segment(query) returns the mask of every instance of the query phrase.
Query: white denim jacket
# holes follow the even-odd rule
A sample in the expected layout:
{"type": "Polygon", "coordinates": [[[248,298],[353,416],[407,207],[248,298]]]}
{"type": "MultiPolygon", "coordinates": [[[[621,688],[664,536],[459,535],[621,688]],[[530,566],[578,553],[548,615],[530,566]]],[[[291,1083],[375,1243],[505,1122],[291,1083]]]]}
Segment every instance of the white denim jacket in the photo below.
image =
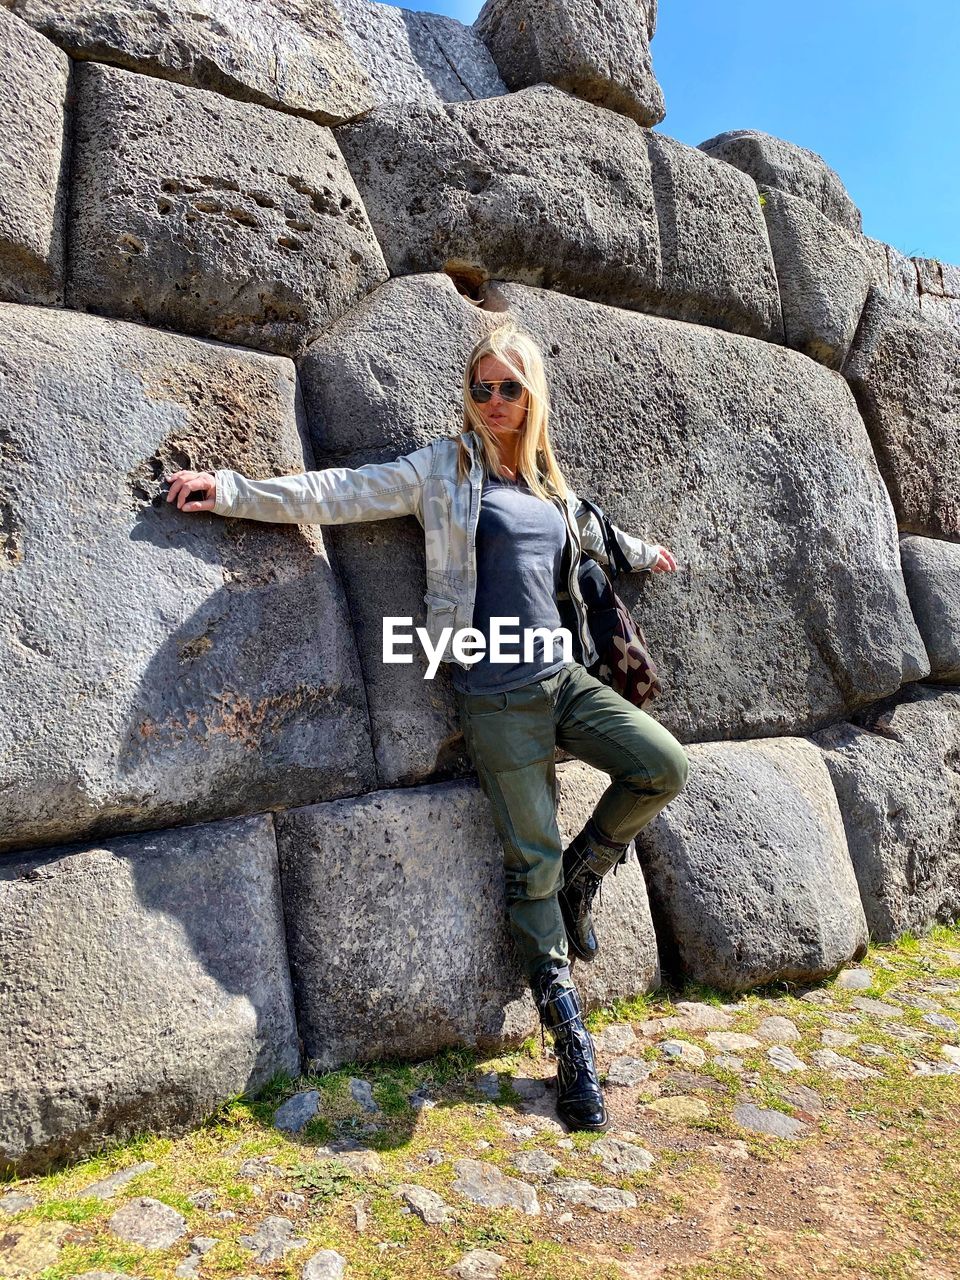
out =
{"type": "MultiPolygon", "coordinates": [[[[457,480],[458,437],[445,437],[391,462],[368,464],[354,469],[339,467],[254,481],[230,470],[216,470],[216,514],[271,522],[330,525],[415,516],[424,529],[426,561],[426,628],[433,645],[438,645],[444,627],[457,631],[472,626],[477,581],[475,542],[483,479],[480,443],[472,430],[461,437],[472,456],[468,480],[457,480]]],[[[600,562],[606,563],[602,533],[595,515],[583,509],[577,496],[570,490],[565,504],[556,499],[567,525],[568,592],[576,610],[584,666],[597,661],[578,580],[581,549],[600,562]]],[[[616,538],[633,570],[648,569],[657,561],[660,548],[613,527],[616,538]]],[[[442,661],[457,662],[448,646],[442,661]]]]}

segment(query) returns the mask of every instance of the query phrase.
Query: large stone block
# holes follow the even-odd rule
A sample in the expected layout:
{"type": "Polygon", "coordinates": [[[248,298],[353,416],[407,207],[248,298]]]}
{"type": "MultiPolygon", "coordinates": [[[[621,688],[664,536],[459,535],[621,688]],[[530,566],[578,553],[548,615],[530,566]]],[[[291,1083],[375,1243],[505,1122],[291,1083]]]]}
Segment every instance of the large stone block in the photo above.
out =
{"type": "Polygon", "coordinates": [[[960,916],[960,783],[957,776],[960,757],[960,693],[917,686],[857,717],[857,724],[841,723],[814,736],[813,741],[821,748],[835,787],[872,939],[883,942],[893,940],[905,931],[923,932],[937,921],[949,922],[960,916]]]}
{"type": "Polygon", "coordinates": [[[546,86],[499,98],[449,107],[420,105],[384,109],[336,132],[393,275],[448,269],[478,281],[491,275],[556,288],[566,292],[644,307],[657,296],[660,275],[657,226],[644,133],[635,123],[546,86]]]}
{"type": "Polygon", "coordinates": [[[704,743],[689,747],[691,770],[685,789],[638,837],[638,849],[646,875],[664,963],[675,964],[686,978],[733,992],[772,982],[802,983],[817,980],[866,951],[867,928],[834,791],[823,761],[810,743],[792,737],[733,743],[704,743]]]}
{"type": "Polygon", "coordinates": [[[145,1131],[184,1132],[230,1096],[262,1086],[276,1071],[299,1072],[299,1051],[287,962],[274,833],[269,815],[117,839],[97,847],[46,850],[0,862],[0,946],[4,961],[0,990],[0,1173],[22,1175],[43,1170],[49,1163],[94,1152],[107,1139],[129,1139],[145,1131]]]}
{"type": "MultiPolygon", "coordinates": [[[[352,1060],[391,1057],[422,1058],[459,1044],[491,1049],[516,1042],[536,1029],[537,1019],[506,923],[502,853],[487,799],[473,781],[453,781],[431,786],[379,792],[355,799],[288,811],[276,817],[291,968],[305,1053],[315,1068],[328,1069],[352,1060]]],[[[648,991],[660,981],[656,947],[642,874],[633,860],[605,882],[605,897],[597,916],[605,951],[593,966],[580,966],[574,978],[589,1007],[648,991]]],[[[568,839],[579,828],[606,784],[606,777],[579,764],[560,767],[558,820],[568,839]]]]}
{"type": "Polygon", "coordinates": [[[485,796],[473,782],[445,782],[434,786],[378,792],[351,800],[289,810],[277,816],[278,844],[293,985],[305,1055],[315,1068],[329,1069],[350,1061],[386,1057],[423,1058],[462,1043],[490,1048],[520,1040],[534,1029],[537,1018],[506,925],[501,851],[485,796]]]}
{"type": "Polygon", "coordinates": [[[357,191],[329,129],[252,104],[233,102],[211,93],[92,63],[80,69],[71,209],[69,302],[77,307],[295,356],[328,324],[389,275],[357,191]]]}
{"type": "MultiPolygon", "coordinates": [[[[783,342],[783,327],[776,275],[756,185],[749,177],[706,156],[700,151],[654,131],[647,134],[660,244],[661,276],[659,296],[643,309],[673,318],[711,325],[770,341],[783,342]]],[[[623,298],[612,298],[618,307],[625,305],[623,298]]]]}
{"type": "Polygon", "coordinates": [[[912,609],[930,661],[930,678],[941,683],[960,683],[960,545],[910,535],[902,538],[900,544],[902,569],[912,609]]]}
{"type": "Polygon", "coordinates": [[[681,741],[770,735],[821,726],[851,707],[862,706],[929,671],[901,575],[895,520],[860,416],[843,378],[796,353],[719,330],[630,313],[516,285],[500,285],[498,302],[538,339],[546,354],[553,401],[553,437],[564,472],[578,492],[594,496],[619,526],[671,548],[679,571],[655,576],[642,585],[628,576],[618,590],[637,615],[663,671],[665,690],[654,711],[681,741]]]}
{"type": "Polygon", "coordinates": [[[60,51],[17,18],[0,8],[0,45],[5,71],[0,89],[0,300],[55,305],[62,302],[64,197],[63,169],[66,96],[69,76],[69,61],[60,51]]]}
{"type": "Polygon", "coordinates": [[[414,101],[461,101],[507,93],[507,89],[487,48],[471,28],[439,14],[414,12],[389,4],[373,3],[369,0],[335,0],[344,22],[345,36],[360,66],[366,71],[374,105],[414,101]]]}
{"type": "Polygon", "coordinates": [[[876,451],[877,460],[892,499],[901,531],[934,537],[960,540],[960,331],[906,310],[872,288],[854,343],[843,371],[855,394],[876,451]]]}
{"type": "Polygon", "coordinates": [[[761,192],[778,281],[787,344],[831,368],[840,369],[847,355],[874,275],[874,266],[861,244],[862,239],[826,217],[807,201],[772,188],[764,188],[761,192]]]}
{"type": "Polygon", "coordinates": [[[773,187],[806,200],[833,222],[853,233],[861,232],[861,216],[838,175],[828,167],[821,157],[808,149],[756,130],[736,130],[720,134],[700,144],[700,149],[750,175],[759,186],[773,187]]]}
{"type": "Polygon", "coordinates": [[[3,4],[67,51],[72,57],[112,63],[152,75],[211,90],[227,96],[303,114],[325,124],[355,117],[377,101],[366,76],[351,50],[337,0],[155,0],[147,5],[136,0],[115,0],[107,6],[97,0],[2,0],[3,4]]]}
{"type": "Polygon", "coordinates": [[[165,470],[231,467],[259,477],[300,470],[304,460],[296,417],[294,368],[288,361],[73,313],[2,304],[0,308],[0,577],[4,602],[0,649],[0,849],[180,823],[357,793],[374,783],[366,707],[345,603],[316,531],[184,515],[163,500],[165,470]]]}
{"type": "Polygon", "coordinates": [[[546,82],[615,111],[628,115],[647,127],[658,123],[665,115],[663,95],[653,71],[649,45],[656,19],[656,4],[638,3],[634,0],[607,0],[599,21],[596,6],[588,0],[558,0],[546,5],[537,0],[487,0],[473,27],[490,49],[506,85],[514,90],[546,82]]]}

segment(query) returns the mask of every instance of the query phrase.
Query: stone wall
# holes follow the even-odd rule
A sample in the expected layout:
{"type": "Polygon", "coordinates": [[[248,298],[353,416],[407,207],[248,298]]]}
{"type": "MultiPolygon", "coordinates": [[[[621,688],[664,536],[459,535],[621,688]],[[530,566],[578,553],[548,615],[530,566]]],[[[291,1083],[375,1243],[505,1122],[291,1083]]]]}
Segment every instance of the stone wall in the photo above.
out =
{"type": "MultiPolygon", "coordinates": [[[[666,689],[652,711],[688,746],[690,783],[643,835],[601,905],[602,959],[576,977],[592,1005],[652,989],[664,971],[735,991],[766,982],[809,983],[862,953],[867,940],[925,928],[960,911],[960,268],[905,256],[867,237],[842,180],[809,150],[753,131],[726,133],[692,149],[653,129],[665,112],[650,57],[657,5],[609,0],[603,27],[582,1],[490,0],[474,27],[362,0],[237,0],[210,6],[3,0],[0,39],[8,72],[0,89],[0,949],[0,1169],[25,1173],[149,1126],[174,1133],[279,1070],[326,1069],[349,1060],[516,1042],[535,1022],[504,928],[499,846],[486,803],[466,762],[447,678],[379,660],[383,614],[423,614],[423,534],[412,519],[321,530],[180,515],[164,502],[164,471],[229,467],[255,477],[394,457],[459,428],[462,362],[476,339],[511,313],[542,343],[554,395],[554,441],[565,472],[623,526],[672,548],[680,571],[622,586],[661,664],[666,689]]],[[[575,761],[559,766],[563,832],[579,830],[607,779],[575,761]]]]}

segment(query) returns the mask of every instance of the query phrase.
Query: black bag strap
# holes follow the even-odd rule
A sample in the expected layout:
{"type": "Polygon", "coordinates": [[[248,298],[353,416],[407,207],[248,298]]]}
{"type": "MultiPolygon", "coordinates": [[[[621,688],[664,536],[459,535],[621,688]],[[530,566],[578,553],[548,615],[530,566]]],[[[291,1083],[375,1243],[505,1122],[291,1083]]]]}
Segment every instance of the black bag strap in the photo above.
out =
{"type": "Polygon", "coordinates": [[[611,523],[604,513],[596,504],[585,498],[580,498],[581,505],[594,515],[598,521],[603,535],[605,552],[611,577],[615,578],[621,574],[632,572],[632,567],[630,563],[615,537],[611,523]]]}

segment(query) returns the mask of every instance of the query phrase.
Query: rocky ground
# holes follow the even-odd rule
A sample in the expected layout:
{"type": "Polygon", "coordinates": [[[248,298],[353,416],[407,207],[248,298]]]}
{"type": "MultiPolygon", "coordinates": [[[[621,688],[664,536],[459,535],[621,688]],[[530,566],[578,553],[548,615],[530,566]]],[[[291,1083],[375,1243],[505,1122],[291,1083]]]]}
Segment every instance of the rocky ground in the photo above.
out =
{"type": "Polygon", "coordinates": [[[599,1013],[591,1018],[613,1121],[608,1135],[567,1134],[553,1116],[551,1054],[534,1041],[517,1053],[488,1061],[458,1053],[414,1065],[357,1067],[316,1078],[277,1081],[255,1100],[237,1098],[201,1129],[177,1140],[149,1136],[58,1172],[0,1187],[0,1278],[53,1280],[288,1278],[292,1280],[386,1280],[454,1275],[464,1280],[648,1280],[723,1280],[826,1276],[847,1280],[953,1280],[960,1267],[960,932],[941,928],[925,938],[872,949],[864,963],[811,990],[767,990],[730,1002],[703,990],[671,993],[599,1013]]]}

